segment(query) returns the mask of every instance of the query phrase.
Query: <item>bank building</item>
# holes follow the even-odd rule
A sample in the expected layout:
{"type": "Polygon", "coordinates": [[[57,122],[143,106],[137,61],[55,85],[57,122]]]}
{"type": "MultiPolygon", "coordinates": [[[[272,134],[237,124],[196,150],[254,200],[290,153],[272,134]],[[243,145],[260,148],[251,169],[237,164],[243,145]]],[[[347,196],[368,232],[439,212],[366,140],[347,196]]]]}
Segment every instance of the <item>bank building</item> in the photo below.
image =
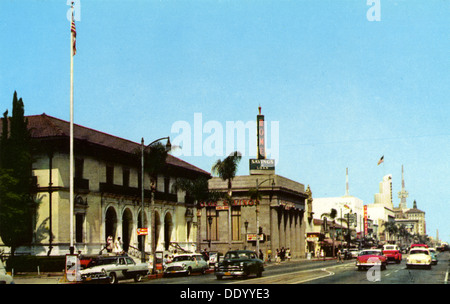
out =
{"type": "MultiPolygon", "coordinates": [[[[264,145],[264,119],[260,107],[257,119],[257,159],[249,159],[249,175],[239,176],[234,177],[232,181],[232,195],[231,202],[223,200],[211,202],[201,202],[197,212],[197,217],[199,224],[199,243],[202,250],[216,251],[225,253],[229,250],[247,249],[263,253],[265,261],[270,257],[274,261],[276,250],[289,250],[292,258],[305,256],[305,225],[304,220],[305,206],[308,196],[304,184],[294,181],[282,176],[275,174],[275,160],[266,159],[264,145]]],[[[218,177],[214,177],[209,180],[209,190],[227,193],[229,183],[218,177]]]]}
{"type": "MultiPolygon", "coordinates": [[[[70,229],[69,170],[69,122],[44,114],[33,116],[27,116],[29,129],[33,140],[38,142],[40,153],[34,156],[34,160],[32,172],[37,186],[36,198],[41,202],[35,213],[32,245],[17,248],[16,254],[49,255],[64,255],[68,253],[71,242],[70,231],[74,231],[72,236],[75,253],[90,254],[97,254],[103,250],[109,236],[116,240],[120,237],[123,249],[130,254],[135,253],[138,257],[143,246],[146,252],[176,250],[196,251],[197,226],[194,222],[195,208],[183,192],[174,190],[172,186],[176,178],[211,178],[209,173],[169,154],[166,159],[164,171],[153,179],[145,172],[142,191],[141,178],[140,144],[79,125],[74,124],[74,192],[73,229],[70,229]],[[140,227],[146,227],[146,238],[139,237],[138,232],[140,227]],[[142,211],[142,193],[144,198],[144,207],[142,211]],[[144,217],[144,225],[140,224],[144,217]]],[[[6,252],[10,249],[4,246],[0,238],[0,248],[6,252]]]]}

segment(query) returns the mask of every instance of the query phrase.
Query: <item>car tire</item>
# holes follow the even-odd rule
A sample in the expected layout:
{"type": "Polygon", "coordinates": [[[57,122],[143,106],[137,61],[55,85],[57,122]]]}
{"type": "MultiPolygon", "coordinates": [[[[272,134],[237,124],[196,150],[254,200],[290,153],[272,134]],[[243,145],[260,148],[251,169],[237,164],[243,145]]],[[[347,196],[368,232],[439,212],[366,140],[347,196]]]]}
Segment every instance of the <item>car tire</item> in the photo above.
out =
{"type": "Polygon", "coordinates": [[[193,268],[189,267],[186,274],[188,275],[186,276],[190,276],[192,271],[192,269],[193,268]]]}
{"type": "Polygon", "coordinates": [[[110,272],[109,278],[110,276],[109,283],[112,284],[117,284],[118,282],[116,274],[113,271],[111,274],[110,272]]]}
{"type": "Polygon", "coordinates": [[[139,274],[139,273],[134,276],[134,281],[137,282],[141,282],[142,280],[142,274],[139,274]]]}

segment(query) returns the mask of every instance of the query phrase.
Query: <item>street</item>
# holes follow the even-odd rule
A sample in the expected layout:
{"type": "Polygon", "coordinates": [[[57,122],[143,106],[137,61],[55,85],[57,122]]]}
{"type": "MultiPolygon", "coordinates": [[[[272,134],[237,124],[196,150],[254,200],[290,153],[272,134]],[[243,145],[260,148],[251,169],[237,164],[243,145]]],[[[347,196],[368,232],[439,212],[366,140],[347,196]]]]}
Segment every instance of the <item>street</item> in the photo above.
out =
{"type": "MultiPolygon", "coordinates": [[[[119,284],[132,284],[136,285],[151,284],[187,284],[198,285],[221,284],[259,284],[263,285],[268,284],[385,284],[448,284],[450,263],[450,252],[438,253],[438,265],[433,265],[431,270],[423,269],[406,269],[406,255],[404,255],[403,260],[400,264],[389,263],[386,270],[382,271],[376,268],[370,269],[366,271],[358,271],[355,265],[355,259],[345,260],[344,263],[337,263],[336,260],[306,260],[283,262],[278,265],[274,263],[270,263],[266,265],[262,278],[250,277],[247,279],[230,277],[226,277],[221,280],[217,280],[212,271],[206,274],[193,274],[190,276],[177,276],[154,279],[143,279],[142,282],[136,283],[132,280],[124,280],[119,282],[119,284]]],[[[15,276],[15,284],[63,284],[62,277],[49,277],[43,275],[39,277],[21,276],[15,276]]]]}
{"type": "Polygon", "coordinates": [[[447,284],[448,279],[450,252],[445,252],[438,255],[439,261],[437,265],[433,265],[431,270],[423,269],[406,269],[406,254],[400,264],[389,263],[386,270],[382,271],[376,268],[370,269],[366,271],[358,271],[355,265],[355,259],[347,260],[342,263],[337,263],[336,260],[318,261],[298,261],[284,262],[279,265],[272,263],[267,266],[261,278],[251,277],[246,279],[227,277],[222,280],[217,280],[212,273],[204,275],[198,275],[171,277],[154,280],[148,280],[138,284],[248,284],[447,284]]]}

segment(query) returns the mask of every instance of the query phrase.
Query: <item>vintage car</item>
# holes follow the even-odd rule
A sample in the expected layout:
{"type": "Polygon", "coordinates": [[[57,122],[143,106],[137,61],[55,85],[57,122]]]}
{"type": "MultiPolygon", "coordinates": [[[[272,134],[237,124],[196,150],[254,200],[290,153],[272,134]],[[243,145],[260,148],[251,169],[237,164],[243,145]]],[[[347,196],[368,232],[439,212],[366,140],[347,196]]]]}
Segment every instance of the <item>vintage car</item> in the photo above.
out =
{"type": "Polygon", "coordinates": [[[359,250],[355,248],[350,248],[348,252],[352,259],[353,258],[357,258],[359,254],[359,250]]]}
{"type": "Polygon", "coordinates": [[[362,250],[359,254],[356,261],[356,265],[358,268],[358,270],[360,270],[368,268],[375,266],[380,266],[382,270],[386,269],[387,263],[387,259],[385,255],[384,257],[382,250],[380,249],[365,249],[367,250],[362,250]]]}
{"type": "Polygon", "coordinates": [[[430,253],[428,249],[424,247],[412,247],[407,258],[406,264],[407,268],[418,267],[425,267],[429,269],[431,269],[432,262],[432,258],[430,253]]]}
{"type": "Polygon", "coordinates": [[[428,248],[428,245],[424,244],[411,244],[410,249],[418,247],[428,248]]]}
{"type": "Polygon", "coordinates": [[[111,284],[118,283],[118,280],[127,279],[133,279],[137,282],[141,281],[143,276],[148,275],[148,265],[145,263],[141,263],[137,264],[130,256],[123,256],[100,256],[89,264],[89,267],[80,271],[80,277],[83,282],[87,282],[103,280],[107,281],[111,284]]]}
{"type": "Polygon", "coordinates": [[[388,261],[393,261],[398,264],[402,261],[402,254],[400,250],[397,245],[388,244],[383,246],[383,254],[387,257],[388,261]]]}
{"type": "Polygon", "coordinates": [[[184,254],[181,254],[174,257],[171,263],[164,265],[164,276],[178,274],[185,274],[189,276],[191,273],[198,272],[204,274],[209,267],[208,263],[204,258],[202,254],[197,253],[193,254],[188,253],[184,254]]]}
{"type": "Polygon", "coordinates": [[[14,282],[12,276],[7,273],[5,268],[1,259],[0,260],[0,284],[14,284],[14,282]]]}
{"type": "Polygon", "coordinates": [[[214,270],[216,278],[219,280],[223,278],[223,276],[239,276],[248,277],[249,275],[254,274],[258,277],[261,277],[264,270],[264,265],[263,261],[259,259],[257,255],[254,251],[246,250],[233,250],[227,252],[224,257],[223,261],[216,263],[214,270]]]}
{"type": "Polygon", "coordinates": [[[429,250],[431,257],[432,261],[432,265],[437,265],[438,261],[436,254],[437,254],[435,250],[432,250],[432,248],[429,248],[429,250]]]}

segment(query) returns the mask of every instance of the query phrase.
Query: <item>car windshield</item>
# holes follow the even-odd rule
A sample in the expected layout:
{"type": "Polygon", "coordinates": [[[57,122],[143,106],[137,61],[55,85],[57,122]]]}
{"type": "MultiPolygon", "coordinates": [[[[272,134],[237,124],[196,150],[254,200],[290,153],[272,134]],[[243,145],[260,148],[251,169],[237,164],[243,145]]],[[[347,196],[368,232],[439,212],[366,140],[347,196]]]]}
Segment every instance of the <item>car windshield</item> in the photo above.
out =
{"type": "Polygon", "coordinates": [[[250,253],[246,252],[230,252],[226,254],[225,259],[235,259],[246,258],[250,258],[250,253]]]}
{"type": "Polygon", "coordinates": [[[386,245],[385,250],[395,250],[395,247],[393,246],[387,246],[386,245]]]}
{"type": "Polygon", "coordinates": [[[374,251],[368,250],[366,251],[362,251],[360,254],[360,256],[369,255],[380,255],[382,254],[378,251],[374,251]]]}
{"type": "Polygon", "coordinates": [[[178,256],[174,257],[173,262],[187,261],[191,260],[191,256],[184,255],[182,256],[178,256]]]}
{"type": "Polygon", "coordinates": [[[411,249],[410,254],[423,254],[427,255],[429,254],[428,251],[424,250],[412,250],[411,249]]]}

